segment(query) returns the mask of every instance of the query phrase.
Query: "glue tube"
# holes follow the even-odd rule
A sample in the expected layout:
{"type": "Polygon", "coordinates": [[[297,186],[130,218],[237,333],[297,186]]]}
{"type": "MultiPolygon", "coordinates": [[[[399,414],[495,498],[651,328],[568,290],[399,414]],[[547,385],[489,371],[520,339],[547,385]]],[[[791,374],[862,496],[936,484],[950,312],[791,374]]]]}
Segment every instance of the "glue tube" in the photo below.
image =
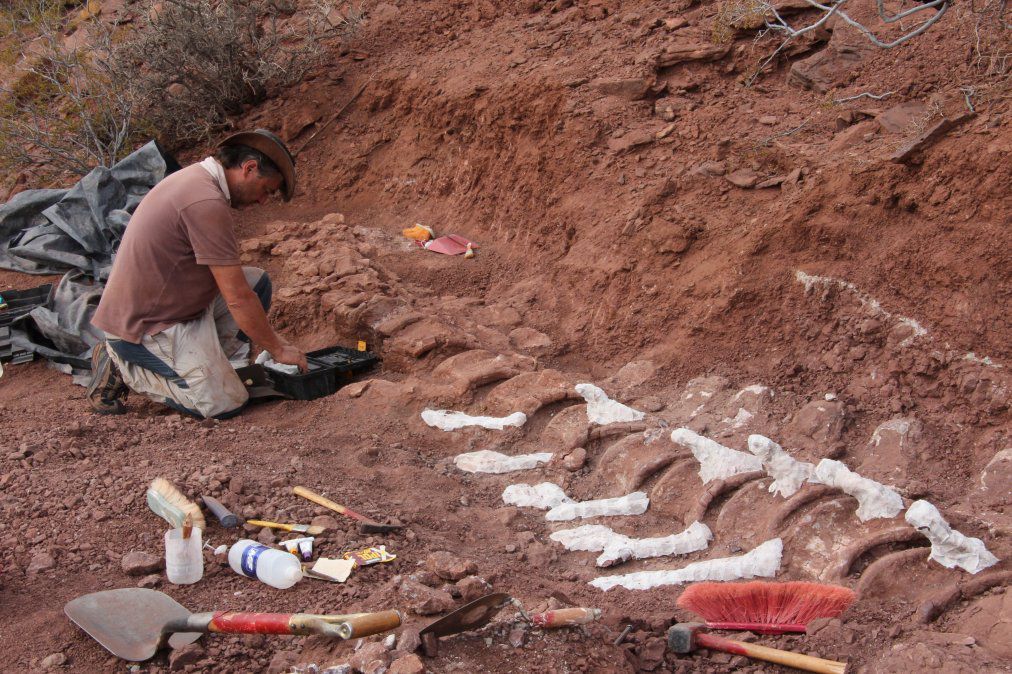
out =
{"type": "Polygon", "coordinates": [[[280,543],[289,553],[297,555],[301,557],[303,561],[312,561],[312,553],[314,537],[302,537],[295,539],[287,540],[280,543]]]}

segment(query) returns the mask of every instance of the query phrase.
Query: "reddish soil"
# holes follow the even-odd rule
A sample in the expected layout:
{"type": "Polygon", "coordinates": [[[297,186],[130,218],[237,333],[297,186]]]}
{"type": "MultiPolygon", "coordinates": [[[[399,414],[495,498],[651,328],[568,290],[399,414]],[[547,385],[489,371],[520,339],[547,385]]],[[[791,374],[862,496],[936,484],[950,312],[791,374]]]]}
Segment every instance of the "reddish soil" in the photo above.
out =
{"type": "MultiPolygon", "coordinates": [[[[240,214],[240,234],[247,261],[269,269],[275,284],[274,323],[306,349],[364,339],[384,358],[382,368],[327,399],[259,404],[232,421],[198,423],[133,396],[125,417],[93,417],[79,387],[41,363],[10,367],[0,382],[0,412],[8,429],[0,441],[0,655],[10,671],[39,671],[48,655],[69,672],[106,672],[125,668],[64,617],[63,603],[85,592],[138,585],[119,563],[133,549],[161,555],[164,524],[147,509],[143,491],[154,476],[166,476],[190,496],[215,495],[245,517],[305,523],[326,512],[289,493],[300,483],[361,511],[407,525],[397,535],[366,537],[342,518],[317,542],[322,555],[382,542],[398,560],[358,570],[343,586],[307,580],[284,592],[241,577],[207,550],[205,578],[194,586],[156,585],[190,609],[333,612],[401,608],[409,628],[427,624],[410,592],[420,584],[444,590],[460,604],[463,589],[425,570],[431,553],[447,550],[476,563],[476,575],[532,610],[573,604],[605,609],[601,621],[582,629],[530,630],[510,608],[487,630],[444,639],[437,657],[422,660],[431,672],[608,671],[763,672],[775,669],[711,651],[681,658],[663,652],[664,629],[691,616],[673,605],[681,587],[601,592],[587,584],[592,578],[740,554],[773,536],[785,540],[780,579],[836,582],[858,589],[859,601],[838,621],[822,621],[810,635],[748,639],[851,663],[853,672],[1008,671],[1012,666],[1009,599],[1010,463],[1012,176],[1008,74],[974,51],[975,13],[960,3],[926,33],[896,50],[869,50],[846,28],[787,57],[749,89],[741,83],[776,45],[741,30],[726,56],[659,67],[678,47],[710,45],[715,6],[616,1],[464,3],[435,0],[370,4],[369,20],[320,72],[236,122],[279,130],[298,148],[364,83],[362,96],[299,155],[300,192],[294,201],[240,214]],[[959,531],[982,539],[1001,562],[976,576],[927,561],[927,540],[908,536],[902,518],[858,522],[851,497],[827,493],[788,512],[763,477],[731,485],[708,503],[693,458],[667,438],[680,425],[742,451],[751,432],[767,435],[807,462],[830,456],[912,500],[928,498],[959,531]],[[554,481],[579,500],[644,490],[652,497],[646,515],[595,520],[633,537],[680,532],[697,514],[715,533],[707,551],[597,570],[594,553],[566,551],[547,535],[579,523],[547,523],[541,511],[502,505],[505,485],[554,481]],[[451,458],[474,449],[567,454],[583,447],[588,459],[495,477],[461,473],[451,458]],[[649,415],[640,426],[590,429],[571,385],[587,380],[649,415]],[[442,433],[419,420],[426,406],[500,415],[523,409],[530,419],[523,429],[442,433]],[[419,250],[399,234],[415,221],[480,242],[475,259],[449,258],[419,250]],[[889,157],[943,118],[959,123],[901,163],[889,157]],[[833,104],[833,99],[890,91],[890,98],[833,104]],[[633,444],[627,461],[608,449],[633,444]],[[633,628],[621,646],[612,643],[627,624],[633,628]],[[962,88],[974,90],[970,118],[962,88]],[[903,433],[880,426],[900,419],[903,433]]],[[[190,672],[307,671],[349,661],[355,645],[304,638],[211,636],[172,665],[190,672]]],[[[2,272],[0,288],[36,286],[40,279],[2,272]]],[[[212,522],[204,535],[215,547],[238,538],[212,522]]],[[[138,671],[166,671],[170,657],[163,653],[138,671]]]]}

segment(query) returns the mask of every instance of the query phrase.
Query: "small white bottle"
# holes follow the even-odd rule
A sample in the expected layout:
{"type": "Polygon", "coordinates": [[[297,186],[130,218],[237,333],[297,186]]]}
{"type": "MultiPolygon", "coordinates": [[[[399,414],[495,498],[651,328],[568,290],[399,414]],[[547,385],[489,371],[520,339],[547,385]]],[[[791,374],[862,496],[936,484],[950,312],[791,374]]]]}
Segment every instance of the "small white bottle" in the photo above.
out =
{"type": "Polygon", "coordinates": [[[229,551],[228,560],[231,567],[236,573],[259,580],[277,589],[287,589],[302,579],[303,575],[301,563],[295,555],[263,545],[253,540],[243,539],[233,544],[229,551]]]}
{"type": "Polygon", "coordinates": [[[169,582],[175,584],[191,584],[201,580],[203,573],[202,532],[200,528],[193,528],[189,533],[188,539],[183,537],[184,529],[173,529],[166,532],[165,537],[166,563],[166,577],[169,582]]]}

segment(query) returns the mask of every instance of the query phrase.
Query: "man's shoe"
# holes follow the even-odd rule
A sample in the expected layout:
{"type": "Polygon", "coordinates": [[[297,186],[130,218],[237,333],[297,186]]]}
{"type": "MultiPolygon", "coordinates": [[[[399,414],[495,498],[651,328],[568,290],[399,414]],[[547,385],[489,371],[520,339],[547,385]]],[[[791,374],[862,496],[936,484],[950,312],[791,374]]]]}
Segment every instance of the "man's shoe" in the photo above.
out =
{"type": "Polygon", "coordinates": [[[102,414],[122,414],[126,411],[124,403],[129,391],[107,351],[108,347],[106,342],[102,342],[94,347],[92,359],[92,379],[87,390],[87,396],[91,405],[96,412],[102,414]]]}

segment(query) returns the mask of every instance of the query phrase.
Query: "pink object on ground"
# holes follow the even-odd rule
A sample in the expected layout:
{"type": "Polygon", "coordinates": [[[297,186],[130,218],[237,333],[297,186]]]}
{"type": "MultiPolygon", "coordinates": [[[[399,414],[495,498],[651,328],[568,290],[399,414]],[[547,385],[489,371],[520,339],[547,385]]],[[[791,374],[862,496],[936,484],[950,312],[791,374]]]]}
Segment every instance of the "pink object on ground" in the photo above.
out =
{"type": "Polygon", "coordinates": [[[472,249],[477,249],[478,245],[458,235],[450,235],[439,237],[428,242],[424,246],[427,250],[448,255],[459,255],[465,253],[469,244],[472,249]]]}

